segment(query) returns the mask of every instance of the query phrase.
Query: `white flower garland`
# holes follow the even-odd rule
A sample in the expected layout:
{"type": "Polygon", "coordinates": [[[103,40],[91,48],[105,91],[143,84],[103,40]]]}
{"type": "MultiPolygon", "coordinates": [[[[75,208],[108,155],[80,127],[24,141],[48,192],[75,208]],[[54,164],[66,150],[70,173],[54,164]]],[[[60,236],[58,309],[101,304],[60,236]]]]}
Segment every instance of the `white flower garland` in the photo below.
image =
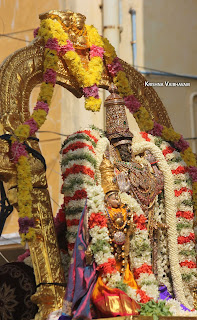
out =
{"type": "MultiPolygon", "coordinates": [[[[135,232],[135,234],[131,240],[130,245],[131,249],[130,252],[130,259],[132,263],[133,268],[139,268],[145,263],[148,265],[152,265],[151,258],[151,251],[150,241],[148,237],[148,233],[147,229],[143,230],[137,229],[135,232]],[[146,249],[142,251],[142,255],[139,259],[136,254],[137,250],[136,245],[144,245],[146,249]]],[[[154,274],[142,273],[141,272],[139,279],[136,280],[138,285],[140,286],[141,290],[145,291],[147,295],[157,301],[159,297],[158,284],[154,274]]],[[[122,193],[121,195],[120,193],[121,201],[126,204],[127,204],[132,211],[138,216],[143,215],[144,217],[144,213],[137,201],[126,193],[122,193]]]]}
{"type": "MultiPolygon", "coordinates": [[[[160,138],[156,138],[148,134],[147,137],[152,142],[159,145],[159,147],[162,151],[170,169],[172,170],[174,181],[174,192],[176,195],[175,200],[176,202],[177,212],[182,211],[189,212],[193,213],[192,198],[192,184],[190,176],[188,172],[182,173],[177,173],[177,169],[180,167],[187,170],[187,165],[182,159],[181,154],[177,151],[168,143],[160,138]]],[[[191,242],[178,244],[179,262],[183,264],[180,269],[182,276],[184,287],[185,295],[190,305],[193,305],[193,297],[190,288],[195,287],[196,283],[197,269],[193,267],[190,268],[189,264],[196,263],[195,252],[195,244],[193,240],[189,240],[191,242]],[[188,266],[185,266],[185,262],[188,262],[188,266]]],[[[193,218],[181,217],[177,216],[177,227],[178,237],[182,236],[186,237],[191,234],[194,234],[193,223],[193,218]]],[[[160,239],[162,248],[162,252],[165,251],[165,239],[160,239]]],[[[159,236],[164,237],[165,232],[161,232],[159,236]]],[[[162,257],[164,264],[164,253],[162,257]]],[[[165,216],[163,213],[163,217],[165,220],[165,216]]],[[[159,267],[159,268],[161,272],[161,268],[159,267]]],[[[169,289],[167,283],[166,285],[169,289]]],[[[159,260],[158,263],[159,266],[159,260]]]]}
{"type": "Polygon", "coordinates": [[[163,172],[164,178],[164,186],[165,200],[166,218],[166,222],[168,226],[168,232],[167,230],[169,242],[169,257],[171,269],[172,274],[173,284],[175,295],[179,301],[187,307],[187,308],[192,309],[187,300],[184,293],[184,287],[181,275],[179,262],[178,251],[177,239],[176,220],[176,209],[174,191],[174,180],[170,169],[161,151],[158,147],[153,144],[149,142],[138,143],[132,145],[133,151],[135,155],[143,152],[148,149],[154,156],[156,160],[159,168],[163,172]]]}

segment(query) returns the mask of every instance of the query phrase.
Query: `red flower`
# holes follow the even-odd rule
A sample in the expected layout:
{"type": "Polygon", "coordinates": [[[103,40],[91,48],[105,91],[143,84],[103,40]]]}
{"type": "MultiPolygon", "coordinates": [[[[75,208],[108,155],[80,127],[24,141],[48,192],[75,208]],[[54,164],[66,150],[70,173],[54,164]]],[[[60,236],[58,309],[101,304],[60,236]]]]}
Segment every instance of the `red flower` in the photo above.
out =
{"type": "Polygon", "coordinates": [[[77,133],[83,133],[87,134],[90,138],[94,140],[95,143],[99,142],[98,141],[98,139],[92,135],[90,130],[84,130],[82,131],[77,131],[77,133]]]}
{"type": "Polygon", "coordinates": [[[79,219],[67,219],[66,222],[66,224],[68,227],[73,226],[78,226],[79,224],[79,219]]]}
{"type": "Polygon", "coordinates": [[[186,219],[191,220],[194,218],[194,213],[189,211],[177,211],[176,216],[177,217],[182,217],[186,219]]]}
{"type": "Polygon", "coordinates": [[[144,132],[140,132],[141,135],[143,139],[145,139],[146,141],[150,141],[152,140],[148,137],[148,133],[144,132]]]}
{"type": "Polygon", "coordinates": [[[141,298],[140,301],[140,303],[146,303],[152,299],[146,295],[145,291],[141,290],[142,289],[137,289],[137,294],[139,294],[141,298]]]}
{"type": "Polygon", "coordinates": [[[141,273],[146,273],[150,274],[154,273],[152,271],[152,266],[148,266],[148,265],[144,263],[141,267],[133,269],[133,271],[135,279],[138,279],[139,278],[141,273]]]}
{"type": "Polygon", "coordinates": [[[176,169],[171,171],[173,175],[174,174],[181,174],[179,173],[183,174],[187,172],[188,172],[188,168],[186,167],[180,166],[176,169]]]}
{"type": "Polygon", "coordinates": [[[68,250],[70,250],[70,251],[74,249],[74,243],[68,243],[68,250]]]}
{"type": "Polygon", "coordinates": [[[97,270],[103,274],[105,274],[110,273],[110,274],[115,272],[117,271],[116,268],[116,260],[114,258],[110,258],[109,257],[108,262],[102,264],[97,267],[97,270]]]}
{"type": "Polygon", "coordinates": [[[64,198],[64,202],[66,205],[70,202],[68,201],[74,200],[78,200],[83,199],[87,197],[87,191],[86,193],[85,189],[81,189],[83,190],[76,190],[74,194],[75,195],[71,197],[69,196],[68,196],[64,198]]]}
{"type": "Polygon", "coordinates": [[[170,147],[166,147],[162,152],[164,156],[165,156],[170,153],[172,153],[175,149],[169,146],[170,147]]]}
{"type": "Polygon", "coordinates": [[[136,213],[133,218],[133,222],[135,223],[137,228],[141,230],[147,229],[146,228],[146,219],[144,215],[137,216],[136,213]]]}
{"type": "Polygon", "coordinates": [[[61,207],[58,212],[56,216],[56,219],[57,217],[60,222],[64,222],[65,220],[64,203],[63,205],[62,203],[61,207]]]}
{"type": "Polygon", "coordinates": [[[73,143],[68,146],[68,147],[63,150],[63,154],[65,154],[69,151],[71,150],[73,151],[79,149],[87,147],[85,148],[87,148],[94,153],[95,153],[95,152],[92,146],[89,145],[85,143],[79,141],[74,143],[73,143]]]}
{"type": "Polygon", "coordinates": [[[179,190],[175,190],[174,193],[175,191],[175,196],[178,197],[179,196],[184,192],[189,192],[192,196],[193,191],[192,193],[192,190],[185,187],[183,187],[179,190]]]}
{"type": "Polygon", "coordinates": [[[70,168],[66,169],[65,173],[62,175],[64,180],[69,174],[73,174],[82,173],[88,175],[92,178],[94,178],[94,171],[89,168],[85,167],[87,166],[79,165],[75,165],[75,164],[70,168]]]}
{"type": "Polygon", "coordinates": [[[190,233],[189,236],[179,236],[178,239],[178,244],[180,244],[187,243],[191,241],[195,242],[195,234],[194,233],[190,233]]]}
{"type": "Polygon", "coordinates": [[[186,261],[181,262],[180,265],[181,267],[185,266],[189,268],[196,268],[196,263],[192,261],[184,260],[186,261]]]}
{"type": "Polygon", "coordinates": [[[100,212],[98,213],[92,213],[89,219],[89,229],[94,228],[94,226],[98,226],[102,228],[105,227],[107,227],[107,218],[102,214],[104,213],[100,212]]]}

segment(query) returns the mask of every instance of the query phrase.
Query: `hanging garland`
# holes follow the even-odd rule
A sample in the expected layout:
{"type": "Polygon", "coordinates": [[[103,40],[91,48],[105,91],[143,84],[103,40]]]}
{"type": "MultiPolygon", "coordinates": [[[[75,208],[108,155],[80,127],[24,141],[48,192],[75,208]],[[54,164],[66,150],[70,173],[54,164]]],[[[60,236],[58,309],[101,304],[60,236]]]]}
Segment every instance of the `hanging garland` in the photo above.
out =
{"type": "Polygon", "coordinates": [[[76,78],[79,84],[83,88],[86,109],[93,111],[99,111],[101,102],[98,95],[98,87],[103,71],[103,57],[105,59],[109,73],[113,77],[113,81],[117,87],[120,95],[124,97],[125,103],[129,110],[134,116],[141,129],[162,137],[165,140],[173,142],[180,151],[183,159],[189,167],[189,171],[193,181],[193,202],[195,210],[197,210],[197,175],[196,160],[188,143],[184,141],[182,136],[171,129],[152,121],[148,112],[137,100],[134,96],[125,73],[113,47],[107,39],[102,39],[95,28],[92,26],[86,26],[86,30],[90,49],[90,59],[86,70],[83,66],[80,57],[75,50],[73,44],[69,39],[68,34],[63,30],[62,26],[58,21],[50,19],[41,20],[41,27],[35,30],[35,36],[39,36],[43,38],[45,42],[43,83],[41,85],[40,91],[37,102],[30,119],[23,124],[18,126],[13,133],[11,150],[13,155],[13,160],[16,164],[17,169],[18,185],[19,221],[19,231],[23,241],[34,238],[34,221],[32,215],[32,202],[31,197],[32,185],[28,155],[23,143],[27,138],[38,130],[46,120],[56,81],[56,73],[58,66],[58,62],[60,55],[66,62],[70,71],[76,78]]]}
{"type": "Polygon", "coordinates": [[[45,43],[43,83],[41,85],[40,91],[37,102],[30,119],[23,124],[18,126],[14,132],[12,139],[11,151],[13,156],[13,161],[16,165],[17,169],[18,187],[19,228],[19,232],[21,236],[23,245],[28,240],[32,240],[35,235],[34,228],[35,226],[32,214],[32,199],[31,195],[32,187],[31,171],[27,152],[24,143],[28,137],[34,134],[42,125],[45,121],[48,113],[56,81],[56,74],[58,67],[59,56],[64,58],[71,72],[76,78],[79,84],[83,89],[85,100],[85,106],[87,110],[97,111],[100,109],[101,101],[98,95],[98,87],[103,71],[103,54],[104,52],[102,40],[97,31],[93,26],[86,26],[87,35],[90,47],[90,59],[86,70],[83,66],[80,57],[75,50],[73,44],[69,39],[68,35],[63,29],[61,25],[58,21],[50,19],[41,20],[41,26],[34,31],[34,36],[39,36],[43,38],[45,43]]]}
{"type": "Polygon", "coordinates": [[[193,201],[194,211],[197,216],[197,164],[196,159],[189,144],[184,140],[182,135],[176,132],[171,128],[163,126],[156,122],[151,119],[150,115],[147,110],[143,107],[135,97],[130,87],[129,82],[124,71],[119,59],[116,54],[115,50],[112,46],[107,39],[103,39],[104,43],[104,48],[105,52],[104,57],[105,58],[108,70],[113,79],[114,84],[116,85],[119,93],[124,99],[126,106],[133,115],[135,119],[141,130],[152,134],[152,135],[160,137],[164,140],[173,143],[175,147],[179,150],[182,158],[188,166],[188,170],[192,179],[193,201]]]}

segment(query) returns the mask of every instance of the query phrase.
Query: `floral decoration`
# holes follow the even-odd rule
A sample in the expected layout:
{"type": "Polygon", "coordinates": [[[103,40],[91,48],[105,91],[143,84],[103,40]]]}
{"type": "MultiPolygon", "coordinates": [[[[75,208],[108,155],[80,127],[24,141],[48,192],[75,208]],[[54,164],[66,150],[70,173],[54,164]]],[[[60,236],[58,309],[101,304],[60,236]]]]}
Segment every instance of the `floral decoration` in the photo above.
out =
{"type": "MultiPolygon", "coordinates": [[[[170,198],[170,207],[174,202],[176,211],[174,213],[176,220],[174,223],[177,227],[177,239],[174,250],[179,253],[179,262],[182,279],[182,286],[186,297],[190,305],[193,305],[193,300],[189,288],[195,286],[197,273],[195,255],[195,238],[193,228],[193,220],[194,216],[192,204],[192,182],[189,174],[189,170],[182,158],[179,152],[168,143],[150,135],[146,136],[141,132],[142,137],[147,141],[150,141],[158,145],[172,173],[173,181],[170,198]]],[[[158,264],[162,276],[163,274],[163,270],[160,269],[166,269],[167,262],[165,259],[165,267],[162,261],[166,251],[164,247],[166,240],[162,238],[160,242],[162,254],[162,259],[160,257],[158,264]]],[[[159,219],[164,219],[159,222],[165,221],[165,212],[168,209],[162,210],[159,207],[160,215],[157,215],[159,219]]],[[[175,278],[178,268],[171,272],[175,278]]],[[[195,167],[191,169],[195,176],[196,169],[195,167]]],[[[165,285],[170,289],[168,283],[165,285]]],[[[163,276],[160,278],[166,281],[163,276]]],[[[168,183],[169,179],[165,182],[168,183]]],[[[174,222],[170,221],[169,224],[174,222]]]]}

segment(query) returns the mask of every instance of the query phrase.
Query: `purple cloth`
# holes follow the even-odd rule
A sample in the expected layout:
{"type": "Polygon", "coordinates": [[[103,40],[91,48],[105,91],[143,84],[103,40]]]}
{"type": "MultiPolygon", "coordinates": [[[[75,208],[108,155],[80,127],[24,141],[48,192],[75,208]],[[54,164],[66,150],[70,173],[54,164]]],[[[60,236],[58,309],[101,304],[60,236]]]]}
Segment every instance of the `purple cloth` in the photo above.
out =
{"type": "MultiPolygon", "coordinates": [[[[158,297],[162,300],[166,300],[166,301],[170,299],[172,299],[172,297],[168,291],[166,286],[164,285],[159,287],[160,297],[158,297]]],[[[184,305],[180,304],[181,308],[185,311],[192,311],[184,306],[184,305]]]]}
{"type": "MultiPolygon", "coordinates": [[[[87,245],[83,237],[83,225],[84,217],[86,210],[86,204],[79,223],[78,233],[75,244],[72,258],[72,262],[70,266],[67,286],[66,293],[64,300],[72,303],[72,315],[75,319],[79,318],[84,319],[92,319],[90,308],[91,306],[91,294],[97,279],[97,276],[95,263],[89,266],[86,266],[85,259],[85,250],[87,249],[87,245]]],[[[65,316],[70,316],[70,314],[61,314],[65,316]]]]}

